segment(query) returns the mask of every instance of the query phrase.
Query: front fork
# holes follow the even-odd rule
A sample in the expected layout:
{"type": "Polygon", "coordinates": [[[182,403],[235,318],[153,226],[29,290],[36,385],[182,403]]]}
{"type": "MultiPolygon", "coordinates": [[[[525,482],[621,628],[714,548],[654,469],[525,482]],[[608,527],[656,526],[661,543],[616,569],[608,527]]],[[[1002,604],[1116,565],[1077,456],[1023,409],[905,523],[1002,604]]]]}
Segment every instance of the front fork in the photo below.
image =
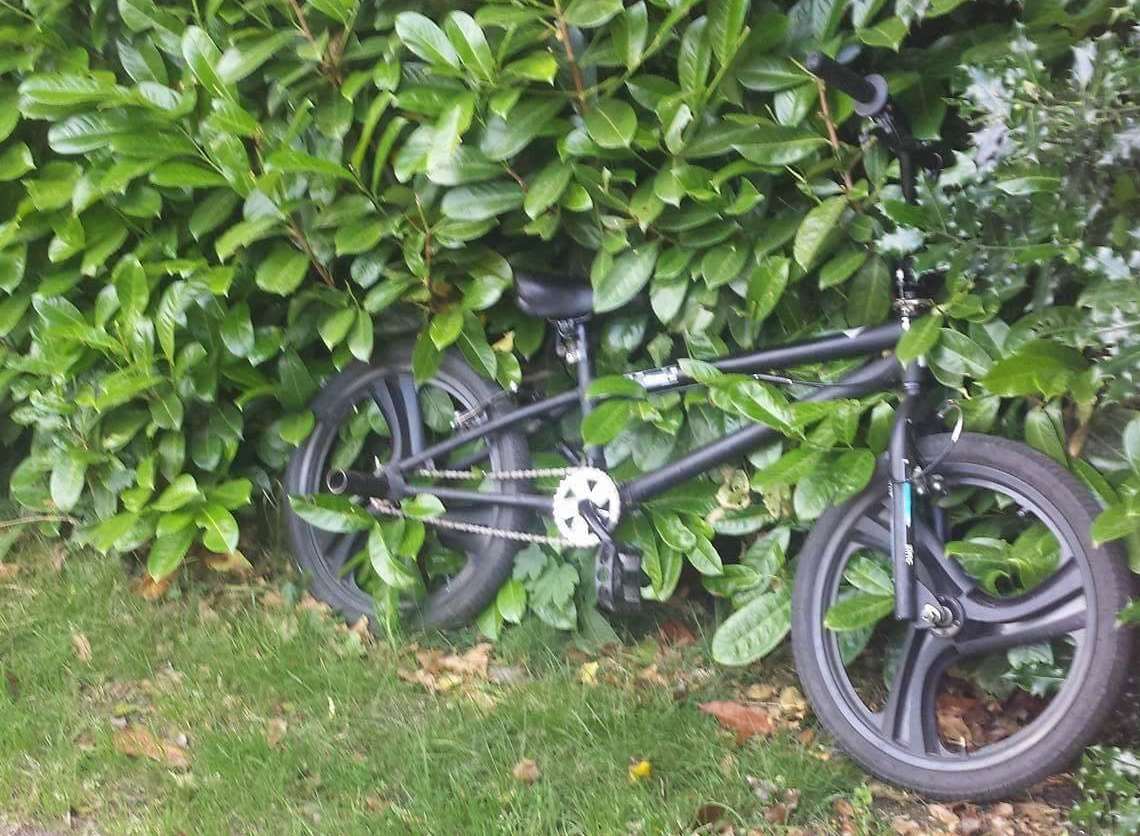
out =
{"type": "Polygon", "coordinates": [[[917,362],[909,362],[904,370],[901,396],[892,429],[889,445],[889,482],[888,493],[890,501],[891,556],[895,588],[895,616],[897,620],[913,621],[917,615],[917,582],[915,568],[915,544],[914,540],[912,467],[909,431],[920,394],[922,371],[917,362]]]}

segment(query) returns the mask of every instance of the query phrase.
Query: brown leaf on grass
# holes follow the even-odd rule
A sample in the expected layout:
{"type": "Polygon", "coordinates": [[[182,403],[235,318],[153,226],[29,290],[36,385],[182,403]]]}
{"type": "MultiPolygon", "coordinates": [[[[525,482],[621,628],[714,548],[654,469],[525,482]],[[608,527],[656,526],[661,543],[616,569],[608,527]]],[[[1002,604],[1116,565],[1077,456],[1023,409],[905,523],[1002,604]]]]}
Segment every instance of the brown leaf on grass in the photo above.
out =
{"type": "Polygon", "coordinates": [[[713,701],[700,704],[700,710],[715,717],[721,725],[735,733],[738,745],[756,734],[768,735],[773,731],[774,725],[771,717],[764,709],[732,701],[713,701]]]}
{"type": "Polygon", "coordinates": [[[287,721],[282,718],[273,718],[266,724],[265,736],[267,745],[271,748],[275,748],[279,745],[287,731],[288,727],[287,721]]]}
{"type": "Polygon", "coordinates": [[[924,833],[923,828],[914,820],[906,816],[898,815],[893,818],[891,822],[891,828],[893,832],[899,836],[910,836],[924,833]]]}
{"type": "Polygon", "coordinates": [[[130,757],[144,757],[174,769],[188,769],[190,765],[188,755],[185,749],[176,744],[160,740],[144,727],[128,726],[115,731],[113,738],[114,748],[119,752],[130,757]]]}
{"type": "Polygon", "coordinates": [[[370,623],[367,615],[362,615],[357,621],[347,626],[348,632],[357,636],[363,644],[369,644],[373,641],[375,637],[370,628],[370,623]]]}
{"type": "Polygon", "coordinates": [[[781,690],[778,703],[782,720],[797,721],[802,720],[808,712],[808,703],[802,694],[797,688],[789,686],[781,690]]]}
{"type": "Polygon", "coordinates": [[[488,671],[492,645],[484,642],[476,645],[465,653],[459,655],[453,654],[444,656],[439,660],[443,669],[464,677],[486,679],[488,671]]]}
{"type": "Polygon", "coordinates": [[[246,557],[238,550],[224,554],[216,554],[212,553],[205,558],[204,563],[211,571],[239,575],[248,575],[252,573],[253,567],[246,557]]]}
{"type": "Polygon", "coordinates": [[[6,563],[0,562],[0,581],[4,581],[12,579],[21,572],[21,567],[16,564],[6,563]]]}
{"type": "Polygon", "coordinates": [[[663,675],[659,672],[657,663],[650,665],[638,672],[637,676],[637,680],[653,685],[664,687],[669,687],[669,683],[663,675]]]}
{"type": "Polygon", "coordinates": [[[170,575],[157,582],[150,575],[145,573],[134,580],[131,586],[132,592],[145,600],[153,602],[159,600],[164,596],[172,582],[174,575],[170,575]]]}
{"type": "Polygon", "coordinates": [[[783,794],[781,801],[765,810],[764,817],[769,823],[785,825],[797,807],[800,796],[800,791],[795,789],[786,789],[783,794]]]}
{"type": "Polygon", "coordinates": [[[660,625],[659,633],[662,644],[674,647],[684,647],[696,643],[696,638],[691,629],[681,621],[674,619],[669,619],[660,625]]]}
{"type": "Polygon", "coordinates": [[[927,807],[928,814],[936,821],[947,829],[953,830],[959,825],[959,817],[949,808],[940,804],[929,804],[927,807]]]}
{"type": "Polygon", "coordinates": [[[745,692],[746,698],[752,701],[765,702],[772,700],[776,693],[776,689],[772,686],[768,684],[753,684],[748,687],[745,692]]]}
{"type": "Polygon", "coordinates": [[[527,785],[531,785],[538,781],[541,776],[538,766],[534,760],[530,759],[522,759],[512,768],[512,776],[517,780],[527,785]]]}
{"type": "Polygon", "coordinates": [[[854,807],[850,801],[844,798],[841,798],[834,801],[832,807],[839,821],[839,830],[840,836],[855,836],[858,832],[855,816],[855,811],[854,807]]]}
{"type": "Polygon", "coordinates": [[[481,643],[462,654],[445,654],[439,649],[417,650],[415,655],[420,668],[412,671],[401,669],[396,672],[402,680],[421,685],[433,693],[448,691],[459,685],[479,680],[487,680],[490,662],[491,644],[481,643]]]}
{"type": "Polygon", "coordinates": [[[705,828],[711,825],[715,825],[725,817],[727,810],[724,806],[714,803],[709,803],[701,806],[696,813],[693,824],[694,829],[705,828]]]}
{"type": "Polygon", "coordinates": [[[321,616],[326,616],[331,614],[332,610],[329,604],[318,600],[309,593],[306,592],[297,605],[297,609],[313,612],[321,616]]]}
{"type": "Polygon", "coordinates": [[[71,644],[76,657],[81,663],[90,663],[92,656],[92,651],[90,643],[87,637],[81,632],[73,632],[71,635],[71,644]]]}

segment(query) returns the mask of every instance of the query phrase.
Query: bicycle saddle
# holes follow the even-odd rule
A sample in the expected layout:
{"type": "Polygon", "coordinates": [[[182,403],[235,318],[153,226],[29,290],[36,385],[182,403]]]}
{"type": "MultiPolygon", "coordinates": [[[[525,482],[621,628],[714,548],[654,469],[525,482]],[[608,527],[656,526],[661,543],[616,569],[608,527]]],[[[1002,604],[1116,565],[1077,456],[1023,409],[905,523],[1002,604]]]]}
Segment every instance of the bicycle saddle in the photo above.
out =
{"type": "Polygon", "coordinates": [[[529,315],[549,319],[574,319],[591,314],[593,307],[593,292],[590,285],[575,277],[559,274],[519,271],[515,270],[515,282],[518,308],[529,315]]]}

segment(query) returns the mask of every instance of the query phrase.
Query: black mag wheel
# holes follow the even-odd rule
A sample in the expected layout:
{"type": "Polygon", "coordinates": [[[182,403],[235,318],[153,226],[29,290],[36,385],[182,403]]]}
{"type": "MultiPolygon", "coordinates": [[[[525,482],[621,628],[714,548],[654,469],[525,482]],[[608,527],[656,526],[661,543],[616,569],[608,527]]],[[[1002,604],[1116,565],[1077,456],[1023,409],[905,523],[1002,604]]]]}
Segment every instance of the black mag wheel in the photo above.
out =
{"type": "MultiPolygon", "coordinates": [[[[1066,767],[1088,743],[1120,694],[1130,658],[1132,634],[1114,623],[1116,614],[1129,598],[1131,577],[1122,553],[1092,544],[1088,530],[1099,508],[1069,472],[1021,443],[966,433],[939,467],[943,491],[915,503],[917,574],[954,615],[954,624],[943,630],[920,630],[887,617],[864,632],[836,632],[824,622],[834,604],[877,582],[890,582],[886,470],[882,466],[863,493],[820,518],[799,555],[794,598],[792,636],[798,673],[818,717],[846,751],[870,773],[933,798],[979,800],[1005,797],[1066,767]]],[[[941,434],[920,441],[922,458],[933,460],[951,440],[941,434]]]]}
{"type": "MultiPolygon", "coordinates": [[[[387,463],[452,435],[455,416],[489,403],[489,408],[473,420],[484,421],[509,405],[500,387],[478,375],[456,351],[446,352],[437,375],[417,388],[411,373],[411,345],[397,345],[371,364],[354,364],[327,382],[311,405],[317,420],[313,431],[291,459],[284,478],[285,495],[304,496],[327,492],[326,475],[333,468],[374,472],[387,463]],[[414,398],[419,407],[420,422],[409,421],[407,403],[414,398]]],[[[428,538],[417,559],[426,592],[405,614],[406,623],[422,628],[450,628],[472,623],[510,574],[519,544],[503,538],[426,527],[428,538]]],[[[311,593],[351,622],[374,611],[368,573],[361,558],[367,535],[331,533],[312,527],[285,506],[286,522],[294,556],[309,582],[311,593]]],[[[486,439],[477,440],[429,464],[440,469],[495,471],[526,469],[530,462],[525,437],[517,432],[500,432],[486,439]]],[[[448,503],[445,518],[505,529],[524,530],[532,523],[532,515],[522,509],[448,503]]],[[[482,479],[449,485],[507,493],[523,492],[528,486],[522,481],[482,479]]],[[[367,507],[367,499],[355,498],[358,503],[367,507]]]]}

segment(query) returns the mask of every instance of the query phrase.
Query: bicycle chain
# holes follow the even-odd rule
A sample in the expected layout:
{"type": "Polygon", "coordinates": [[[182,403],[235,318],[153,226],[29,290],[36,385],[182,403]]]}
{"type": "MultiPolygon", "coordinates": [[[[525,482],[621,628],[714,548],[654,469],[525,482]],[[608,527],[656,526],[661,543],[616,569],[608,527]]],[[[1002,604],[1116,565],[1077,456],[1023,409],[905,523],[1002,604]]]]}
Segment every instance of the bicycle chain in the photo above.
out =
{"type": "MultiPolygon", "coordinates": [[[[542,535],[529,532],[498,528],[476,523],[470,523],[442,518],[419,518],[421,522],[439,528],[533,544],[567,547],[572,545],[567,539],[560,536],[542,535]]],[[[453,480],[461,480],[490,477],[497,480],[521,480],[568,475],[578,468],[562,467],[499,471],[455,470],[420,468],[415,473],[419,477],[453,480]]],[[[370,505],[378,512],[405,519],[410,517],[398,506],[384,499],[372,499],[370,505]]]]}

